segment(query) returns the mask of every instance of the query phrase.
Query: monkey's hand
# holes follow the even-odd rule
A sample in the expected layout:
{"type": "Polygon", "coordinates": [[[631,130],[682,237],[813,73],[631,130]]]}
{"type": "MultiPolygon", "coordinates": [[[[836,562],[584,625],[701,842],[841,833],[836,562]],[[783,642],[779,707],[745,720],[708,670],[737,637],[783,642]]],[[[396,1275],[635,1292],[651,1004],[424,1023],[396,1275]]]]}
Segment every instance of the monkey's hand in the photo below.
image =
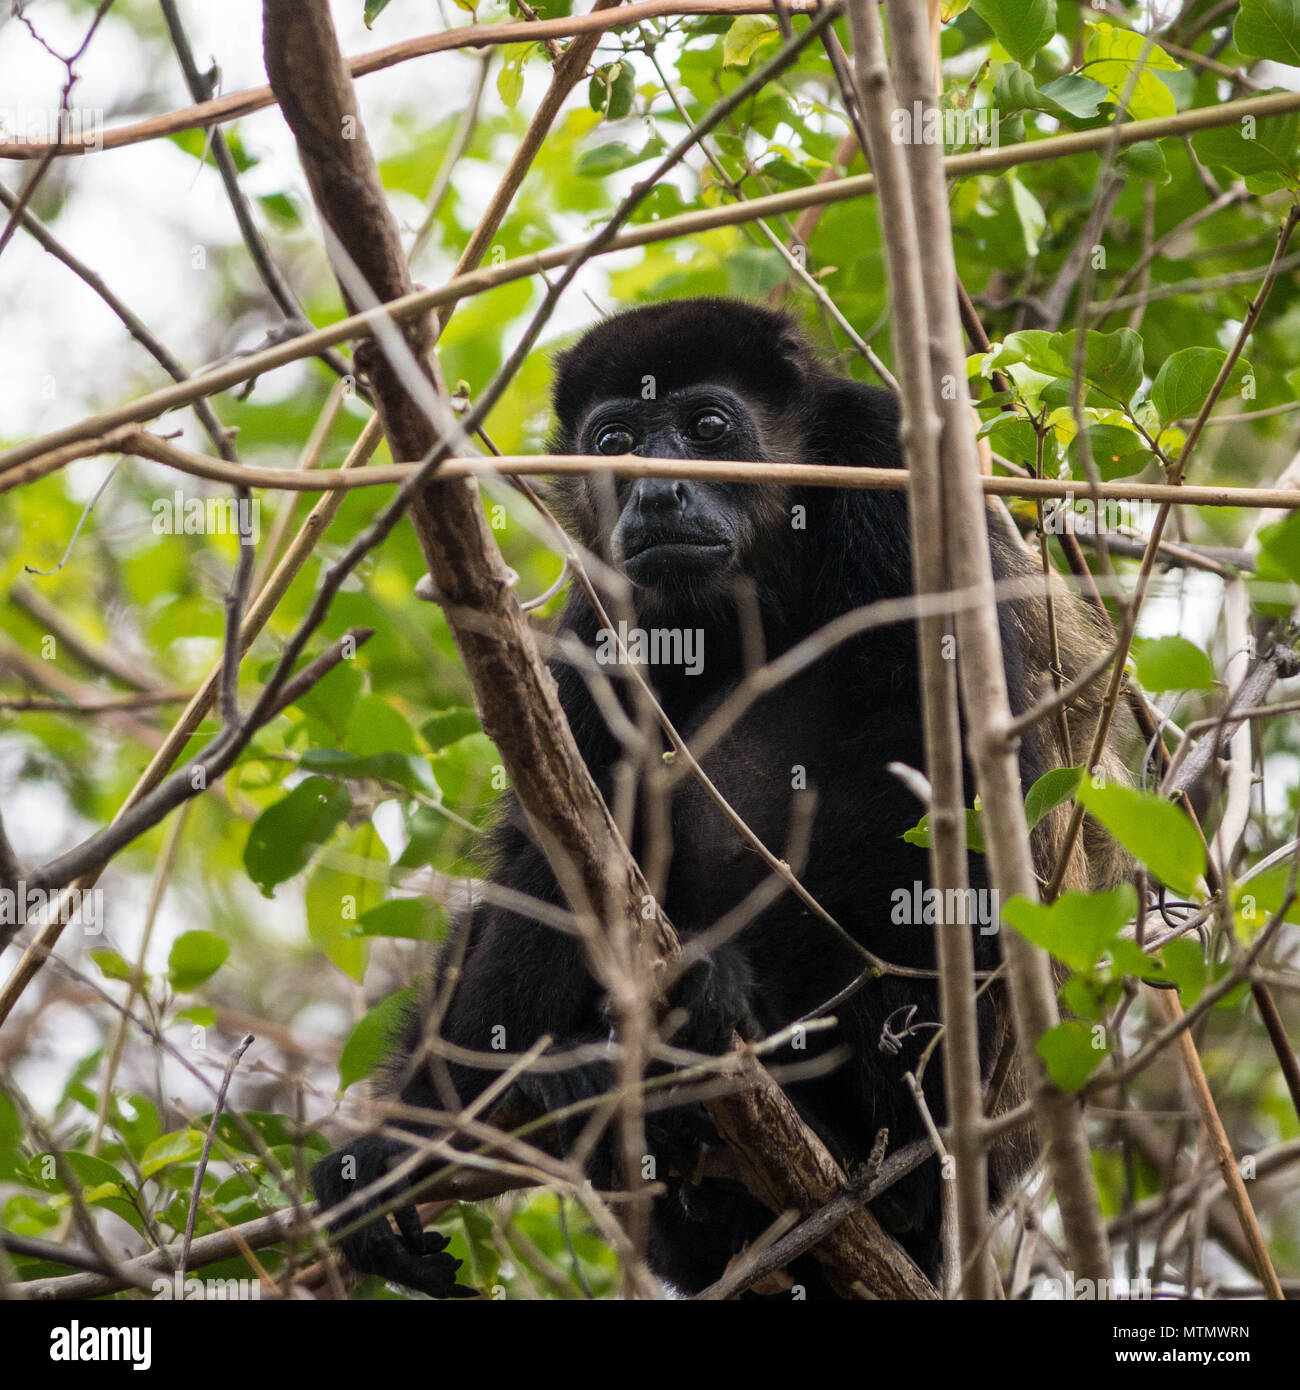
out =
{"type": "Polygon", "coordinates": [[[759,1036],[760,1028],[751,1004],[753,981],[748,961],[737,945],[728,942],[694,964],[683,974],[672,993],[670,1009],[665,1019],[667,1039],[673,1046],[714,1056],[728,1052],[734,1032],[748,1038],[759,1036]]]}
{"type": "MultiPolygon", "coordinates": [[[[367,1214],[384,1206],[399,1188],[377,1188],[376,1195],[329,1221],[330,1230],[351,1268],[360,1275],[373,1274],[438,1299],[476,1297],[479,1291],[455,1282],[461,1261],[446,1252],[449,1237],[422,1229],[414,1202],[407,1201],[392,1213],[398,1228],[395,1232],[387,1214],[366,1219],[367,1214]]],[[[399,1141],[368,1135],[327,1156],[312,1169],[312,1184],[321,1210],[328,1213],[350,1197],[377,1184],[409,1151],[399,1141]]]]}

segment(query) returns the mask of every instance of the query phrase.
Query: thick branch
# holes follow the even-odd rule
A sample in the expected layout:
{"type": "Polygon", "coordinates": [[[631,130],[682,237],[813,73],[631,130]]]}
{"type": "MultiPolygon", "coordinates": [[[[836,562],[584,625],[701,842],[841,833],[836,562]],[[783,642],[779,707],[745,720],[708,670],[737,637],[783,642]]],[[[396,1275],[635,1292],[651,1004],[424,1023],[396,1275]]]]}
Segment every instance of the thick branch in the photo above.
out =
{"type": "MultiPolygon", "coordinates": [[[[936,402],[944,421],[943,450],[948,466],[944,492],[945,532],[955,583],[985,589],[987,601],[957,614],[959,666],[972,757],[983,808],[992,883],[1004,902],[1017,895],[1036,901],[1039,894],[1030,851],[1015,746],[999,734],[1011,720],[995,600],[987,527],[966,379],[944,165],[939,147],[917,142],[908,148],[929,307],[929,323],[934,379],[953,384],[936,402]]],[[[1020,1053],[1075,1269],[1095,1280],[1110,1277],[1110,1262],[1080,1105],[1051,1084],[1036,1042],[1060,1021],[1047,955],[1013,930],[1001,933],[1020,1053]]],[[[900,96],[908,110],[915,100],[928,108],[937,104],[928,31],[923,14],[906,0],[888,0],[900,96]]]]}

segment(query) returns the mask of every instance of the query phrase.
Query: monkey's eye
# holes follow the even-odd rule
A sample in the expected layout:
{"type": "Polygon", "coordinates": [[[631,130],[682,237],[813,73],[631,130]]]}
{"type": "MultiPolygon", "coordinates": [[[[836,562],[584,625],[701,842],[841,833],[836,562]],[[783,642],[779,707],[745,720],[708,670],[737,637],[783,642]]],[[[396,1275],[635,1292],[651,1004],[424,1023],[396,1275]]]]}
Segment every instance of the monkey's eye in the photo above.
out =
{"type": "Polygon", "coordinates": [[[695,441],[709,443],[716,442],[728,432],[728,421],[715,410],[706,410],[696,415],[692,420],[690,426],[690,437],[695,441]]]}
{"type": "Polygon", "coordinates": [[[635,441],[630,431],[621,426],[611,426],[601,430],[596,437],[596,451],[603,455],[620,455],[633,452],[635,441]]]}

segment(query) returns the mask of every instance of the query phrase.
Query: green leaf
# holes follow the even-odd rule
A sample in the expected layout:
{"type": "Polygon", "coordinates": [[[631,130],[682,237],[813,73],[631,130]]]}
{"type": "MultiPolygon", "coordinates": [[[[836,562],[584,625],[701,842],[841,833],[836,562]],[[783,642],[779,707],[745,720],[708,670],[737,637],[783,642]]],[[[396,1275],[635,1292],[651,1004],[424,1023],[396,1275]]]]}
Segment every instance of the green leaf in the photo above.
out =
{"type": "Polygon", "coordinates": [[[1094,1046],[1094,1039],[1101,1035],[1094,1031],[1094,1026],[1080,1020],[1068,1020],[1052,1028],[1038,1040],[1037,1050],[1046,1065],[1049,1075],[1058,1088],[1068,1093],[1078,1091],[1107,1055],[1108,1048],[1094,1046]]]}
{"type": "Polygon", "coordinates": [[[358,1021],[343,1048],[339,1063],[340,1090],[345,1090],[355,1082],[371,1074],[386,1058],[417,1000],[415,989],[407,988],[394,992],[372,1008],[358,1021]]]}
{"type": "Polygon", "coordinates": [[[1162,948],[1160,954],[1164,962],[1167,973],[1177,986],[1181,1001],[1186,1008],[1194,1005],[1204,989],[1207,976],[1206,965],[1202,948],[1198,939],[1193,936],[1180,938],[1169,942],[1162,948]]]}
{"type": "Polygon", "coordinates": [[[1083,771],[1082,767],[1063,767],[1050,770],[1038,778],[1025,797],[1025,811],[1028,828],[1032,830],[1047,814],[1057,806],[1073,798],[1083,771]]]}
{"type": "Polygon", "coordinates": [[[102,948],[90,950],[89,955],[105,978],[120,981],[128,981],[131,976],[131,966],[118,951],[102,948]]]}
{"type": "Polygon", "coordinates": [[[636,164],[648,157],[644,150],[636,150],[622,142],[609,142],[583,153],[577,162],[576,171],[578,175],[588,178],[600,178],[636,164]]]}
{"type": "Polygon", "coordinates": [[[1009,175],[1008,179],[1010,186],[1013,206],[1024,242],[1026,254],[1030,257],[1038,256],[1039,244],[1038,239],[1047,224],[1046,216],[1037,198],[1015,176],[1009,175]]]}
{"type": "Polygon", "coordinates": [[[379,695],[367,694],[358,700],[349,721],[344,747],[350,753],[361,757],[392,752],[413,754],[417,751],[413,732],[405,717],[391,704],[379,695]]]}
{"type": "Polygon", "coordinates": [[[1172,177],[1160,145],[1153,141],[1143,141],[1132,144],[1120,152],[1117,158],[1117,165],[1128,175],[1163,185],[1169,183],[1172,177]]]}
{"type": "Polygon", "coordinates": [[[1117,104],[1123,97],[1135,67],[1141,59],[1142,64],[1128,98],[1128,111],[1135,120],[1174,115],[1176,106],[1172,92],[1156,75],[1156,71],[1179,71],[1181,66],[1158,46],[1153,44],[1148,48],[1142,35],[1104,23],[1088,25],[1089,37],[1085,48],[1084,69],[1087,76],[1104,84],[1117,104]]]}
{"type": "Polygon", "coordinates": [[[1184,690],[1204,690],[1213,688],[1215,675],[1210,659],[1199,647],[1178,635],[1152,639],[1136,638],[1133,643],[1137,661],[1138,682],[1149,691],[1184,690]]]}
{"type": "Polygon", "coordinates": [[[174,990],[186,992],[193,990],[216,972],[228,957],[230,948],[226,941],[214,933],[202,930],[191,930],[180,935],[173,944],[168,958],[168,978],[174,990]]]}
{"type": "Polygon", "coordinates": [[[48,1205],[27,1194],[17,1194],[7,1199],[3,1212],[3,1227],[14,1234],[40,1238],[59,1222],[59,1214],[48,1205]]]}
{"type": "Polygon", "coordinates": [[[1300,511],[1292,511],[1282,521],[1265,526],[1259,531],[1261,559],[1267,560],[1280,574],[1300,583],[1300,511]]]}
{"type": "Polygon", "coordinates": [[[342,740],[365,684],[363,672],[352,662],[342,661],[295,700],[295,706],[321,727],[317,734],[317,741],[342,740]]]}
{"type": "Polygon", "coordinates": [[[996,79],[993,94],[993,105],[1004,117],[1025,109],[1042,109],[1042,98],[1031,73],[1015,61],[1004,64],[996,79]]]}
{"type": "Polygon", "coordinates": [[[517,104],[523,92],[524,80],[523,70],[532,52],[538,45],[532,43],[505,45],[503,51],[503,66],[497,80],[498,93],[506,106],[513,109],[517,104]]]}
{"type": "Polygon", "coordinates": [[[1008,62],[1002,66],[994,86],[993,107],[1003,118],[1024,110],[1039,110],[1058,118],[1073,121],[1095,118],[1101,102],[1108,96],[1107,89],[1101,83],[1076,75],[1069,75],[1037,87],[1032,74],[1015,62],[1008,62]]]}
{"type": "Polygon", "coordinates": [[[430,940],[439,940],[442,915],[438,906],[426,897],[389,900],[365,911],[358,920],[358,925],[365,935],[430,940]]]}
{"type": "Polygon", "coordinates": [[[274,887],[302,870],[317,847],[329,838],[351,809],[351,798],[346,787],[316,775],[303,781],[285,797],[263,811],[251,829],[244,853],[244,865],[250,877],[267,897],[273,896],[274,887]]]}
{"type": "MultiPolygon", "coordinates": [[[[1128,427],[1109,424],[1093,424],[1084,431],[1091,449],[1093,460],[1102,479],[1106,481],[1135,474],[1143,469],[1153,456],[1136,431],[1128,427]]],[[[1068,447],[1067,455],[1074,477],[1084,477],[1084,467],[1080,439],[1077,434],[1068,447]]]]}
{"type": "MultiPolygon", "coordinates": [[[[1083,372],[1086,381],[1098,387],[1117,402],[1127,404],[1141,383],[1144,369],[1144,350],[1142,338],[1131,329],[1123,328],[1111,333],[1087,332],[1083,372]]],[[[1049,348],[1064,365],[1064,375],[1071,375],[1078,330],[1050,335],[1049,348]]]]}
{"type": "Polygon", "coordinates": [[[810,186],[816,182],[816,175],[812,170],[794,162],[784,156],[779,156],[762,164],[760,171],[762,176],[776,187],[789,188],[810,186]]]}
{"type": "Polygon", "coordinates": [[[300,764],[303,769],[334,777],[369,778],[432,793],[435,786],[427,758],[388,751],[360,756],[334,749],[309,749],[301,757],[300,764]]]}
{"type": "Polygon", "coordinates": [[[434,713],[420,728],[421,735],[435,752],[467,735],[480,731],[480,723],[475,710],[467,707],[451,707],[434,713]]]}
{"type": "Polygon", "coordinates": [[[1052,106],[1059,108],[1064,114],[1081,119],[1089,119],[1096,116],[1100,105],[1107,95],[1107,90],[1103,84],[1077,74],[1070,74],[1043,85],[1039,90],[1041,95],[1049,100],[1052,106]]]}
{"type": "Polygon", "coordinates": [[[1234,23],[1233,40],[1239,52],[1244,55],[1292,65],[1300,65],[1300,0],[1241,0],[1234,23]]]}
{"type": "Polygon", "coordinates": [[[1204,896],[1206,864],[1204,847],[1194,826],[1181,810],[1165,799],[1152,793],[1120,785],[1095,786],[1085,777],[1076,796],[1087,811],[1173,891],[1186,896],[1204,896]]]}
{"type": "Polygon", "coordinates": [[[602,114],[606,120],[621,120],[630,113],[635,94],[635,74],[631,62],[617,61],[598,68],[590,80],[588,94],[590,108],[602,114]]]}
{"type": "Polygon", "coordinates": [[[201,1151],[204,1139],[203,1133],[194,1127],[163,1135],[148,1145],[140,1159],[140,1169],[143,1177],[148,1178],[175,1162],[185,1162],[198,1156],[201,1151]]]}
{"type": "Polygon", "coordinates": [[[998,41],[1016,61],[1025,64],[1056,34],[1056,0],[971,0],[971,8],[992,30],[998,41]]]}
{"type": "Polygon", "coordinates": [[[1001,342],[992,345],[982,364],[982,370],[986,373],[992,370],[1020,363],[1048,375],[1057,375],[1065,369],[1065,365],[1050,345],[1054,335],[1046,330],[1029,329],[1008,334],[1001,342]]]}
{"type": "Polygon", "coordinates": [[[311,939],[339,969],[359,981],[363,978],[368,957],[368,946],[357,924],[364,913],[384,901],[389,870],[387,852],[371,821],[356,827],[335,853],[322,859],[313,870],[307,884],[305,898],[308,931],[311,939]]]}
{"type": "Polygon", "coordinates": [[[747,66],[760,47],[779,38],[779,31],[776,21],[769,17],[756,15],[739,17],[729,27],[723,41],[723,66],[747,66]]]}
{"type": "Polygon", "coordinates": [[[1243,176],[1250,192],[1261,194],[1284,188],[1300,189],[1300,113],[1290,112],[1261,119],[1248,115],[1235,124],[1197,132],[1193,137],[1193,149],[1202,162],[1243,176]]]}
{"type": "MultiPolygon", "coordinates": [[[[1197,346],[1183,349],[1175,353],[1164,362],[1151,389],[1151,400],[1164,424],[1196,415],[1206,399],[1227,357],[1227,352],[1217,348],[1197,346]]],[[[1243,360],[1238,358],[1223,389],[1224,394],[1239,387],[1251,367],[1243,360]]]]}
{"type": "MultiPolygon", "coordinates": [[[[968,851],[982,853],[985,849],[982,834],[982,827],[978,810],[967,808],[965,813],[966,817],[966,838],[968,851]]],[[[901,838],[906,842],[922,848],[929,848],[931,844],[930,817],[927,812],[915,826],[904,832],[901,838]]]]}
{"type": "MultiPolygon", "coordinates": [[[[1286,904],[1290,885],[1291,865],[1285,861],[1247,881],[1234,887],[1232,898],[1238,924],[1247,938],[1253,937],[1286,904]]],[[[1283,920],[1300,924],[1300,896],[1289,901],[1283,920]]]]}
{"type": "Polygon", "coordinates": [[[1014,897],[1005,905],[1002,916],[1026,939],[1046,950],[1073,970],[1084,971],[1093,969],[1116,939],[1120,931],[1136,912],[1136,891],[1126,882],[1112,891],[1096,893],[1066,892],[1051,904],[1034,903],[1022,897],[1014,897]]]}

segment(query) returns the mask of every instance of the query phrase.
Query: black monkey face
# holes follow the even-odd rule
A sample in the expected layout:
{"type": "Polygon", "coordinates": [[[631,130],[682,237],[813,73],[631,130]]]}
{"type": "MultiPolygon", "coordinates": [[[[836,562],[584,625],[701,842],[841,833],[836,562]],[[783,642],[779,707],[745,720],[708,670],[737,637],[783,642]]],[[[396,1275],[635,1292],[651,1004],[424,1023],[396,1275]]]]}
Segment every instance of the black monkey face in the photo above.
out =
{"type": "MultiPolygon", "coordinates": [[[[701,592],[719,584],[739,560],[749,526],[743,488],[736,485],[664,478],[621,480],[615,488],[619,512],[609,540],[609,558],[640,590],[701,592]]],[[[744,398],[729,387],[704,383],[672,392],[659,399],[617,398],[598,401],[585,415],[578,433],[578,446],[583,453],[665,458],[759,460],[765,457],[759,424],[744,398]]]]}

